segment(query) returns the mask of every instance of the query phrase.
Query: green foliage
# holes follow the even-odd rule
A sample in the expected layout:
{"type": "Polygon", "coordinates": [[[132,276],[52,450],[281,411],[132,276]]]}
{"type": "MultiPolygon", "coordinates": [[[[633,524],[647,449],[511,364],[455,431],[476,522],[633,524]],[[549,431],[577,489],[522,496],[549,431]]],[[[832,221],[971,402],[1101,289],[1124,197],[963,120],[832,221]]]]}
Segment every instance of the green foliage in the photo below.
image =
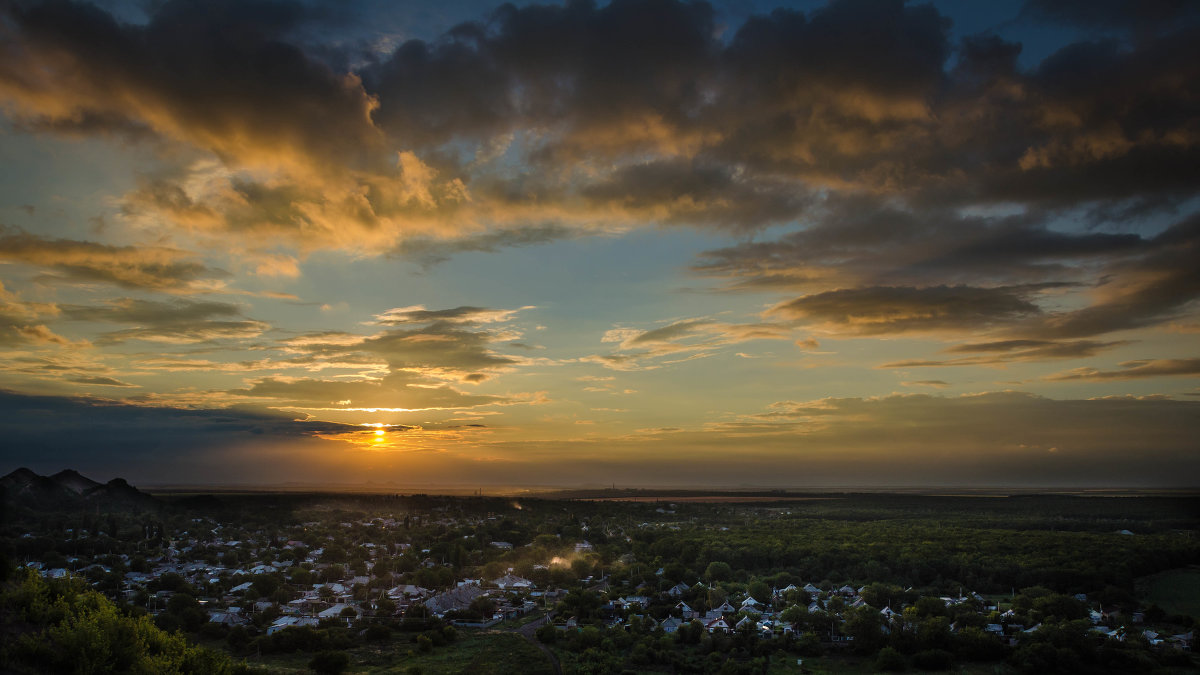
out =
{"type": "Polygon", "coordinates": [[[219,652],[189,645],[183,637],[160,630],[146,616],[134,617],[122,615],[108,599],[74,581],[46,581],[31,572],[14,588],[7,588],[0,599],[4,612],[19,616],[31,626],[4,652],[4,669],[31,669],[38,672],[109,673],[211,673],[224,674],[246,672],[245,666],[236,664],[219,652]]]}
{"type": "Polygon", "coordinates": [[[558,636],[558,631],[552,623],[547,622],[538,628],[535,633],[536,638],[541,642],[545,644],[554,644],[558,636]]]}
{"type": "Polygon", "coordinates": [[[766,603],[770,601],[772,593],[769,585],[760,580],[756,580],[750,584],[747,590],[749,595],[757,601],[761,603],[766,603]]]}
{"type": "Polygon", "coordinates": [[[913,656],[913,665],[921,671],[940,671],[949,670],[953,665],[953,656],[950,652],[939,649],[920,651],[913,656]]]}
{"type": "Polygon", "coordinates": [[[714,561],[708,565],[703,576],[711,583],[725,581],[727,581],[732,578],[732,568],[729,563],[720,561],[714,561]]]}
{"type": "Polygon", "coordinates": [[[323,651],[316,654],[311,660],[308,665],[309,668],[318,673],[325,675],[339,675],[349,667],[349,657],[346,653],[338,651],[323,651]]]}
{"type": "Polygon", "coordinates": [[[875,661],[875,669],[888,672],[898,672],[906,669],[906,663],[904,657],[895,649],[891,647],[885,647],[879,651],[878,655],[875,661]]]}
{"type": "Polygon", "coordinates": [[[853,638],[854,650],[862,654],[873,654],[884,644],[885,638],[882,631],[883,620],[880,614],[869,606],[865,606],[847,610],[845,623],[843,629],[847,635],[853,638]]]}

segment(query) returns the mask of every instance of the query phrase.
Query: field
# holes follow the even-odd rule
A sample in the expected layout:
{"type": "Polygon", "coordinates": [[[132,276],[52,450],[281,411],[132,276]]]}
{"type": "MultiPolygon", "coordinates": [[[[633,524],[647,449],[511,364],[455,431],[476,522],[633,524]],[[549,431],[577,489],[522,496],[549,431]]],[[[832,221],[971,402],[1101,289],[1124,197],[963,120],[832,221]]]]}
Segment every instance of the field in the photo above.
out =
{"type": "Polygon", "coordinates": [[[1200,566],[1190,566],[1190,567],[1171,570],[1138,579],[1137,586],[1139,597],[1146,604],[1156,604],[1170,614],[1183,614],[1200,618],[1200,566]]]}

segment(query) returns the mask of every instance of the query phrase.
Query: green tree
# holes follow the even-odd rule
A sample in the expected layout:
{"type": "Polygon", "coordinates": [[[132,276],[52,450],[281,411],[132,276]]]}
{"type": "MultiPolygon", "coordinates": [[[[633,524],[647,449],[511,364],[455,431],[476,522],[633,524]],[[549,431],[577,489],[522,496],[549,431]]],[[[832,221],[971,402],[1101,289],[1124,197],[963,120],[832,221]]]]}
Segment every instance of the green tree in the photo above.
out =
{"type": "Polygon", "coordinates": [[[847,610],[844,626],[845,633],[853,638],[855,651],[864,654],[874,653],[884,644],[884,636],[882,632],[882,616],[868,605],[847,610]]]}
{"type": "Polygon", "coordinates": [[[156,627],[147,616],[131,617],[122,615],[108,599],[74,580],[50,583],[31,573],[13,589],[0,595],[0,604],[6,612],[16,612],[25,619],[26,631],[9,642],[6,668],[30,672],[109,673],[214,673],[220,675],[246,671],[245,666],[234,664],[226,655],[207,649],[190,646],[182,636],[165,632],[156,627]]]}
{"type": "Polygon", "coordinates": [[[757,601],[761,603],[765,603],[769,602],[772,596],[771,588],[764,582],[760,580],[756,580],[749,585],[748,590],[749,595],[757,601]]]}
{"type": "Polygon", "coordinates": [[[720,561],[714,561],[707,566],[704,576],[711,583],[723,581],[727,581],[732,578],[732,568],[728,563],[720,561]]]}

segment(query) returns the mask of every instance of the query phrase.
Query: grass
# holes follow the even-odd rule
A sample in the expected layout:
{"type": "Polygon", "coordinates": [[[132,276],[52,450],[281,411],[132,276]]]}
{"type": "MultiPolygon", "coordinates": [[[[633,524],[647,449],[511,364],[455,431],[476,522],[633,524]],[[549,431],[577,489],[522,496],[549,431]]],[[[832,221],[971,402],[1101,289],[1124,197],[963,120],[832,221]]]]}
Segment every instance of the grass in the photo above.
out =
{"type": "Polygon", "coordinates": [[[1145,604],[1156,604],[1170,614],[1184,614],[1200,618],[1200,566],[1193,566],[1171,570],[1154,575],[1137,579],[1137,586],[1139,597],[1145,604]]]}
{"type": "MultiPolygon", "coordinates": [[[[828,655],[819,657],[794,657],[772,660],[770,675],[798,675],[802,673],[809,675],[865,675],[879,673],[874,667],[875,659],[850,655],[828,655]],[[803,658],[803,665],[797,665],[797,658],[803,658]]],[[[993,663],[959,663],[947,671],[941,671],[950,675],[1013,675],[1016,671],[1005,664],[993,663]]],[[[911,668],[906,672],[915,672],[911,668]]]]}
{"type": "MultiPolygon", "coordinates": [[[[548,658],[536,647],[515,633],[460,631],[457,642],[422,653],[406,640],[398,639],[383,645],[358,647],[346,651],[350,658],[350,668],[345,672],[366,674],[405,673],[415,665],[423,675],[433,675],[443,673],[477,673],[481,675],[552,675],[554,671],[548,658]]],[[[306,668],[313,655],[305,652],[289,654],[275,654],[246,658],[248,665],[265,669],[272,673],[312,673],[306,668]]]]}

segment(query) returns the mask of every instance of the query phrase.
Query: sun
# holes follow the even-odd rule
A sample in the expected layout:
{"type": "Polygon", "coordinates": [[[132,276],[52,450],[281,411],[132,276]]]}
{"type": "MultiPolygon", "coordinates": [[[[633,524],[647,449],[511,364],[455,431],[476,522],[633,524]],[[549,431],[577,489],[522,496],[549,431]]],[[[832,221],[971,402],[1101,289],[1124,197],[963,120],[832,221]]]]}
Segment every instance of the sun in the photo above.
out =
{"type": "Polygon", "coordinates": [[[374,432],[375,436],[380,437],[384,435],[385,433],[386,432],[382,429],[376,429],[374,432]]]}

